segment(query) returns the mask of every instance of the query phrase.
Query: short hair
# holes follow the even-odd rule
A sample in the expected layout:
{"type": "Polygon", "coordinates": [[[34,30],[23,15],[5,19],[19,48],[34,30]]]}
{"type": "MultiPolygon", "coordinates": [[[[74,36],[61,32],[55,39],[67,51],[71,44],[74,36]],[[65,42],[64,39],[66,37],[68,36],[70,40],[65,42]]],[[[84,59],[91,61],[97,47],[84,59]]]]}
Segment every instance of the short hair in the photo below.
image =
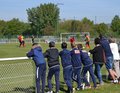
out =
{"type": "Polygon", "coordinates": [[[109,38],[109,43],[115,43],[115,39],[111,38],[110,40],[109,38]]]}
{"type": "Polygon", "coordinates": [[[77,44],[78,49],[81,50],[83,49],[83,45],[81,44],[77,44]]]}
{"type": "Polygon", "coordinates": [[[33,43],[32,46],[38,45],[38,43],[33,43]]]}
{"type": "Polygon", "coordinates": [[[49,47],[55,47],[55,42],[51,41],[49,44],[49,47]]]}
{"type": "Polygon", "coordinates": [[[84,35],[87,36],[87,34],[84,35]]]}
{"type": "Polygon", "coordinates": [[[99,38],[95,38],[94,43],[96,44],[94,45],[100,44],[100,39],[99,38]]]}
{"type": "Polygon", "coordinates": [[[71,46],[72,48],[76,47],[76,45],[74,41],[72,44],[71,42],[71,46]]]}
{"type": "Polygon", "coordinates": [[[100,39],[104,36],[100,33],[99,36],[100,39]]]}
{"type": "Polygon", "coordinates": [[[67,44],[68,43],[64,42],[61,44],[61,48],[67,48],[67,44]]]}

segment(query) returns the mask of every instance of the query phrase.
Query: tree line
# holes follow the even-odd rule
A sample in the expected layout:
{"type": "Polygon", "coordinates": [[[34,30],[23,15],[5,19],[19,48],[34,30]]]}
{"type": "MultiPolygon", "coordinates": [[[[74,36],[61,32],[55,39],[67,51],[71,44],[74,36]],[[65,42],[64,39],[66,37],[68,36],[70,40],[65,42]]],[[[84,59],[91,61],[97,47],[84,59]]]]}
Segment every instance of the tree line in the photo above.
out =
{"type": "Polygon", "coordinates": [[[57,5],[52,3],[47,3],[49,4],[40,4],[39,6],[27,9],[26,11],[28,16],[28,22],[24,22],[19,20],[18,18],[14,18],[8,21],[2,20],[0,20],[0,37],[5,36],[9,36],[22,34],[25,35],[41,35],[39,36],[48,35],[59,35],[60,33],[69,32],[91,32],[89,33],[93,36],[95,36],[100,33],[103,34],[107,35],[111,36],[110,35],[118,37],[120,34],[120,17],[117,15],[114,16],[110,24],[101,23],[97,24],[95,23],[91,20],[86,17],[85,17],[81,20],[69,19],[71,20],[61,20],[59,15],[60,11],[60,10],[57,5]]]}

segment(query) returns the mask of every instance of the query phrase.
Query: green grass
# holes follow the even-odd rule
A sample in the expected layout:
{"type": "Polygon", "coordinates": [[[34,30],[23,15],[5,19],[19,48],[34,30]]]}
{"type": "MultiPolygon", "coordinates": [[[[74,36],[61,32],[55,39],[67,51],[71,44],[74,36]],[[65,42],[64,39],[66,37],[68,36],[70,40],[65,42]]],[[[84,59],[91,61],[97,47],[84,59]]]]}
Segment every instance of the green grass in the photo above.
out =
{"type": "MultiPolygon", "coordinates": [[[[34,85],[35,87],[34,73],[35,69],[34,68],[34,64],[32,60],[24,60],[22,61],[8,61],[0,62],[0,87],[0,93],[33,93],[34,89],[35,91],[34,85]],[[9,78],[5,79],[1,79],[2,78],[7,78],[5,77],[10,77],[9,78]],[[10,78],[11,77],[13,77],[15,78],[10,78]],[[22,77],[23,76],[25,77],[22,77]]],[[[24,48],[20,48],[19,49],[18,44],[0,44],[0,58],[18,57],[22,57],[26,56],[26,52],[28,52],[31,48],[31,44],[26,44],[26,47],[24,48]]],[[[119,93],[120,85],[118,84],[112,84],[105,79],[104,77],[105,85],[98,87],[98,89],[91,89],[79,91],[74,92],[76,93],[119,93]]],[[[64,90],[68,89],[64,83],[62,72],[62,68],[61,66],[60,77],[60,93],[64,93],[63,89],[64,90]]],[[[41,45],[44,51],[48,48],[48,44],[41,43],[41,45]]],[[[108,74],[107,73],[105,66],[102,69],[102,74],[104,75],[108,74]]],[[[61,44],[57,44],[56,47],[60,50],[61,50],[60,45],[61,44]]],[[[76,83],[73,83],[74,87],[76,86],[76,83]]],[[[70,49],[70,44],[69,47],[68,45],[69,49],[70,49]]],[[[54,88],[55,90],[55,85],[54,88]]],[[[53,81],[54,83],[54,80],[53,81]]],[[[91,84],[92,86],[92,83],[91,84]]]]}

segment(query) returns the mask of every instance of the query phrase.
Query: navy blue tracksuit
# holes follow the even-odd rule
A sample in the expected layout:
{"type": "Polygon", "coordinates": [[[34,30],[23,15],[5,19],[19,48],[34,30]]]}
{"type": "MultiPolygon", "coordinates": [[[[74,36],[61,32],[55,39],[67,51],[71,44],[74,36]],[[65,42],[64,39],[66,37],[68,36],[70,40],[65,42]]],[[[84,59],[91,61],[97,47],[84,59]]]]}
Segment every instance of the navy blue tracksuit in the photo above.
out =
{"type": "Polygon", "coordinates": [[[88,55],[87,51],[83,50],[81,52],[81,59],[84,66],[82,70],[83,83],[84,81],[86,85],[86,86],[90,86],[90,85],[86,77],[86,74],[88,70],[90,74],[90,75],[92,78],[93,84],[94,82],[94,87],[98,86],[96,85],[96,81],[93,69],[93,63],[89,56],[88,55]]]}
{"type": "Polygon", "coordinates": [[[78,48],[74,48],[71,50],[71,62],[72,62],[72,66],[73,66],[73,74],[74,76],[73,76],[73,79],[76,79],[78,85],[77,88],[81,88],[81,76],[80,77],[81,67],[82,67],[82,61],[81,61],[80,50],[78,48]],[[76,78],[77,78],[77,79],[76,78]]]}
{"type": "Polygon", "coordinates": [[[30,49],[32,50],[28,52],[27,55],[28,57],[32,57],[35,63],[36,67],[36,93],[44,93],[45,85],[46,71],[46,64],[42,51],[41,47],[37,47],[33,49],[30,49]],[[40,88],[40,79],[42,82],[42,88],[40,88]]]}
{"type": "Polygon", "coordinates": [[[65,48],[59,53],[59,54],[61,58],[62,65],[63,69],[63,74],[65,82],[66,83],[68,88],[68,92],[72,91],[72,84],[71,80],[72,74],[72,66],[71,59],[71,55],[70,51],[65,48]]]}

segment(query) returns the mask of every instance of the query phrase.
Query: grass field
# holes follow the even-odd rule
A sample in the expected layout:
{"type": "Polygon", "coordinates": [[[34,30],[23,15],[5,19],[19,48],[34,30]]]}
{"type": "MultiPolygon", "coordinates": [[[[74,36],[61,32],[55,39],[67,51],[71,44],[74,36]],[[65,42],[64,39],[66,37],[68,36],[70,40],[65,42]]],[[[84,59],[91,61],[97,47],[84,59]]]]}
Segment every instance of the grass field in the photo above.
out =
{"type": "MultiPolygon", "coordinates": [[[[35,83],[34,76],[34,64],[32,60],[25,60],[23,61],[8,61],[0,62],[0,93],[34,93],[35,87],[34,88],[35,83]]],[[[31,46],[31,44],[27,44],[25,48],[20,48],[19,49],[18,44],[0,44],[0,58],[18,57],[22,57],[26,56],[26,52],[30,50],[31,46]]],[[[108,81],[107,81],[105,77],[103,78],[105,83],[103,86],[100,86],[96,89],[90,89],[86,90],[76,91],[76,93],[120,93],[120,85],[118,84],[112,84],[108,81]]],[[[62,73],[62,68],[61,66],[60,77],[60,93],[64,93],[64,89],[65,90],[67,89],[65,84],[64,83],[62,73]]],[[[48,45],[43,43],[41,43],[43,50],[44,52],[48,47],[48,45]]],[[[104,76],[108,73],[107,72],[104,66],[102,69],[103,76],[104,76]]],[[[56,47],[60,50],[61,50],[60,45],[61,44],[57,44],[56,47]]],[[[76,86],[75,82],[74,84],[73,83],[74,87],[76,86]]],[[[70,46],[69,47],[70,49],[70,46]]]]}

